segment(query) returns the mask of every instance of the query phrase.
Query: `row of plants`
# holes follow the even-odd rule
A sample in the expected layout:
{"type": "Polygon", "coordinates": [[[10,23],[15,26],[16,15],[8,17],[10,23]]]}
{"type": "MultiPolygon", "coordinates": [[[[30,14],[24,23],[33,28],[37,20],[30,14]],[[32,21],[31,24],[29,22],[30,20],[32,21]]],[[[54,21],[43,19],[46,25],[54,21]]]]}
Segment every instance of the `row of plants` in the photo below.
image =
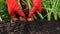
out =
{"type": "MultiPolygon", "coordinates": [[[[33,15],[32,17],[35,19],[37,19],[37,16],[35,15],[37,14],[40,20],[41,19],[46,19],[46,17],[48,21],[51,21],[51,19],[58,20],[60,17],[60,0],[41,0],[42,4],[43,11],[44,12],[40,13],[37,11],[35,12],[37,13],[33,15]]],[[[10,19],[10,15],[9,17],[7,7],[5,1],[6,0],[0,0],[0,21],[4,20],[8,21],[10,19]]],[[[23,0],[21,1],[25,3],[24,4],[28,7],[29,11],[30,11],[33,6],[32,7],[32,2],[29,0],[23,0]]],[[[20,6],[22,10],[25,10],[26,8],[23,9],[21,4],[20,1],[21,0],[18,0],[18,2],[19,8],[20,6]]]]}

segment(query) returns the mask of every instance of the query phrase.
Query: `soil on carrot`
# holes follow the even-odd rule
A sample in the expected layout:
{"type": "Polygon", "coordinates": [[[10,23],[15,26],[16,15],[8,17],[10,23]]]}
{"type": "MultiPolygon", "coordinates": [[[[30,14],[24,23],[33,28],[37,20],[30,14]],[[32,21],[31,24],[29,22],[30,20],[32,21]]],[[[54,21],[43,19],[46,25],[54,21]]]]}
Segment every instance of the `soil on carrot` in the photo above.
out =
{"type": "Polygon", "coordinates": [[[0,34],[60,34],[60,19],[56,21],[55,20],[49,21],[45,20],[41,20],[37,19],[37,20],[29,22],[30,21],[16,21],[16,22],[11,24],[11,23],[4,21],[0,22],[0,34]]]}

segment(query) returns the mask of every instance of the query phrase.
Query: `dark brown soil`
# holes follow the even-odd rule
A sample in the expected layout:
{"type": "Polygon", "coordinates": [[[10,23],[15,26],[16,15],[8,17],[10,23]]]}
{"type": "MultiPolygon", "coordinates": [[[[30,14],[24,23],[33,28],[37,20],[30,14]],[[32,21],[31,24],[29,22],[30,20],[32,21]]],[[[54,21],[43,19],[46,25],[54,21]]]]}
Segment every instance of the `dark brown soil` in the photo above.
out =
{"type": "Polygon", "coordinates": [[[16,22],[11,24],[8,22],[4,21],[0,22],[0,34],[60,34],[60,19],[56,21],[54,20],[50,21],[50,22],[46,20],[41,20],[37,19],[37,20],[31,22],[25,21],[16,21],[16,22]]]}

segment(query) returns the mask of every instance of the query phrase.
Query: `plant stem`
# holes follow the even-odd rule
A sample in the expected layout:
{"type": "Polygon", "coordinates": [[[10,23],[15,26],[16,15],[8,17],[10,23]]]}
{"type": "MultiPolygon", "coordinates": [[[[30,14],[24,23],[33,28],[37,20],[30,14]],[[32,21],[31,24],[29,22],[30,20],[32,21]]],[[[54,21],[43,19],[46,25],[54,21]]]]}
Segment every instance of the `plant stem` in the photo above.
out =
{"type": "Polygon", "coordinates": [[[37,13],[41,19],[45,19],[44,18],[37,10],[37,13]]]}
{"type": "Polygon", "coordinates": [[[18,0],[18,5],[21,9],[22,11],[22,7],[20,3],[20,0],[18,0]]]}
{"type": "Polygon", "coordinates": [[[2,18],[0,16],[0,21],[2,21],[2,18]]]}

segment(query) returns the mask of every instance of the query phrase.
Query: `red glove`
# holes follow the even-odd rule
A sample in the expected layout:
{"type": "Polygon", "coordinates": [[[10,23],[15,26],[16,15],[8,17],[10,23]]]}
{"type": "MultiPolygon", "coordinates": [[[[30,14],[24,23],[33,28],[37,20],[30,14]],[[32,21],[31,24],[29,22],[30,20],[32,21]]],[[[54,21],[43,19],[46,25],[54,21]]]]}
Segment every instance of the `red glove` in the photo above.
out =
{"type": "Polygon", "coordinates": [[[8,8],[8,12],[10,15],[11,16],[15,15],[14,14],[14,12],[15,12],[20,15],[22,16],[26,16],[25,15],[22,11],[18,6],[17,0],[6,0],[6,3],[8,8]]]}
{"type": "Polygon", "coordinates": [[[33,5],[33,6],[29,13],[29,17],[31,17],[35,12],[37,9],[41,14],[42,10],[42,5],[41,0],[31,0],[31,1],[33,5]]]}

